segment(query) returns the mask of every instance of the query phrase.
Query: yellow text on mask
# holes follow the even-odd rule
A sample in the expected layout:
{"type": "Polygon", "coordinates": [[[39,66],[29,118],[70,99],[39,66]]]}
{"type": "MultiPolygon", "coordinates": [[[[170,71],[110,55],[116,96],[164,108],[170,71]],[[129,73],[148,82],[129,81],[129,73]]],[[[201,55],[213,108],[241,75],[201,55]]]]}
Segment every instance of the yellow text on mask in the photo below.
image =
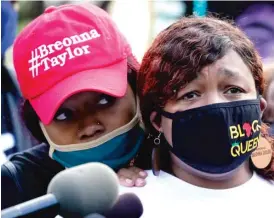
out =
{"type": "MultiPolygon", "coordinates": [[[[247,129],[244,129],[244,127],[245,124],[242,126],[239,124],[235,126],[231,126],[229,127],[231,139],[242,138],[240,137],[251,136],[246,133],[247,129]]],[[[259,131],[260,131],[260,125],[258,124],[258,120],[254,120],[252,123],[251,127],[250,124],[246,123],[247,124],[250,126],[250,131],[252,130],[253,133],[255,133],[259,131]]]]}
{"type": "Polygon", "coordinates": [[[231,155],[234,157],[236,157],[256,149],[258,145],[259,137],[258,135],[258,137],[246,141],[244,145],[244,143],[236,144],[232,145],[231,150],[231,155]]]}

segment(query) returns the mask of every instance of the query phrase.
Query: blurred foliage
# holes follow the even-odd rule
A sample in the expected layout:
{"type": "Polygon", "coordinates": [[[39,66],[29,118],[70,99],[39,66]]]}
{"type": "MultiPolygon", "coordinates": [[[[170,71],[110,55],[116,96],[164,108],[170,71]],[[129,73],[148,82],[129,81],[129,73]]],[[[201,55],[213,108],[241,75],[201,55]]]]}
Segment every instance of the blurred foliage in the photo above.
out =
{"type": "Polygon", "coordinates": [[[17,33],[18,35],[26,25],[32,21],[32,19],[28,18],[24,19],[20,19],[18,24],[17,33]]]}
{"type": "Polygon", "coordinates": [[[42,1],[20,1],[19,4],[19,19],[21,20],[28,19],[32,19],[40,15],[43,11],[44,6],[44,2],[42,1]]]}
{"type": "Polygon", "coordinates": [[[17,34],[30,22],[36,17],[40,15],[43,12],[44,8],[44,2],[42,1],[19,1],[19,18],[18,23],[17,34]]]}

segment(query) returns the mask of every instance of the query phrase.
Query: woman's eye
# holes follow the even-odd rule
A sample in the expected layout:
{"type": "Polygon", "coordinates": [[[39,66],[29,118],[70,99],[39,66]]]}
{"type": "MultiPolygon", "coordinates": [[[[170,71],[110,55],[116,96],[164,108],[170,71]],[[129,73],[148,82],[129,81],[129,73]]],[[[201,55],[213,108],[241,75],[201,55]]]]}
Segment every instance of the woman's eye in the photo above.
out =
{"type": "Polygon", "coordinates": [[[191,92],[187,93],[180,97],[180,99],[185,100],[192,100],[200,96],[197,92],[191,92]]]}
{"type": "Polygon", "coordinates": [[[108,104],[109,101],[108,100],[106,97],[102,97],[99,101],[98,104],[103,105],[108,104]]]}
{"type": "Polygon", "coordinates": [[[101,94],[100,99],[98,102],[99,105],[105,105],[109,104],[113,102],[115,98],[107,95],[102,95],[101,94]]]}
{"type": "Polygon", "coordinates": [[[65,114],[66,113],[63,113],[59,115],[56,117],[56,120],[62,121],[66,119],[67,118],[65,114]]]}
{"type": "Polygon", "coordinates": [[[57,112],[54,119],[57,121],[63,121],[72,119],[73,115],[73,112],[70,110],[59,110],[61,111],[57,112]]]}
{"type": "Polygon", "coordinates": [[[232,88],[227,89],[225,93],[226,94],[233,94],[244,93],[244,90],[240,88],[236,87],[232,87],[232,88]]]}

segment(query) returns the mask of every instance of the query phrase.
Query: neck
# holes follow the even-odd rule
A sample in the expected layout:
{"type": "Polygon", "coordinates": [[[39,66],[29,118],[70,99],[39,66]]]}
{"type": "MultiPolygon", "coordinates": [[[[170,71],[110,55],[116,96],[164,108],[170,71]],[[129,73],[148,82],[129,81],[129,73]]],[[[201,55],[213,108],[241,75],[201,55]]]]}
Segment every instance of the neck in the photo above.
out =
{"type": "Polygon", "coordinates": [[[249,166],[249,162],[247,161],[239,167],[233,172],[217,178],[213,178],[209,176],[195,175],[199,173],[193,173],[190,166],[186,167],[181,165],[187,165],[183,163],[176,156],[172,154],[171,154],[171,161],[172,171],[176,177],[180,179],[193,185],[205,188],[214,189],[226,189],[235,187],[243,184],[249,180],[252,176],[252,171],[251,171],[249,166]]]}

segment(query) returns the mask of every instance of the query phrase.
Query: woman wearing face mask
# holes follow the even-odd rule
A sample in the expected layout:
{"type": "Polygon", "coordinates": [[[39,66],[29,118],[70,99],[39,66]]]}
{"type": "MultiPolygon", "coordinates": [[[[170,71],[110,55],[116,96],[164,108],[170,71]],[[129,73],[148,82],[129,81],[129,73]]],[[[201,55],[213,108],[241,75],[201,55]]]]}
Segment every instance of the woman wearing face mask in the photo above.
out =
{"type": "Polygon", "coordinates": [[[138,76],[138,92],[142,116],[146,129],[150,135],[149,139],[154,146],[152,154],[152,170],[148,171],[147,185],[143,188],[121,188],[122,192],[135,192],[140,198],[144,207],[144,217],[221,217],[231,217],[243,212],[245,216],[258,217],[262,215],[272,216],[272,210],[274,199],[274,190],[273,181],[274,177],[273,140],[268,134],[266,126],[260,121],[267,102],[261,97],[264,87],[262,64],[260,59],[252,44],[244,34],[237,28],[226,22],[212,18],[183,18],[160,33],[144,56],[138,76]],[[159,164],[162,171],[158,171],[159,164]]]}
{"type": "Polygon", "coordinates": [[[47,8],[44,13],[29,24],[19,35],[14,44],[14,64],[21,90],[25,99],[23,107],[23,115],[27,126],[33,134],[42,144],[22,153],[14,155],[7,164],[2,166],[2,209],[46,194],[47,187],[52,177],[63,169],[90,162],[101,162],[116,170],[128,166],[129,162],[135,157],[143,139],[143,130],[139,125],[135,93],[135,80],[138,64],[132,55],[130,47],[107,13],[93,5],[63,5],[65,6],[47,8]]]}

